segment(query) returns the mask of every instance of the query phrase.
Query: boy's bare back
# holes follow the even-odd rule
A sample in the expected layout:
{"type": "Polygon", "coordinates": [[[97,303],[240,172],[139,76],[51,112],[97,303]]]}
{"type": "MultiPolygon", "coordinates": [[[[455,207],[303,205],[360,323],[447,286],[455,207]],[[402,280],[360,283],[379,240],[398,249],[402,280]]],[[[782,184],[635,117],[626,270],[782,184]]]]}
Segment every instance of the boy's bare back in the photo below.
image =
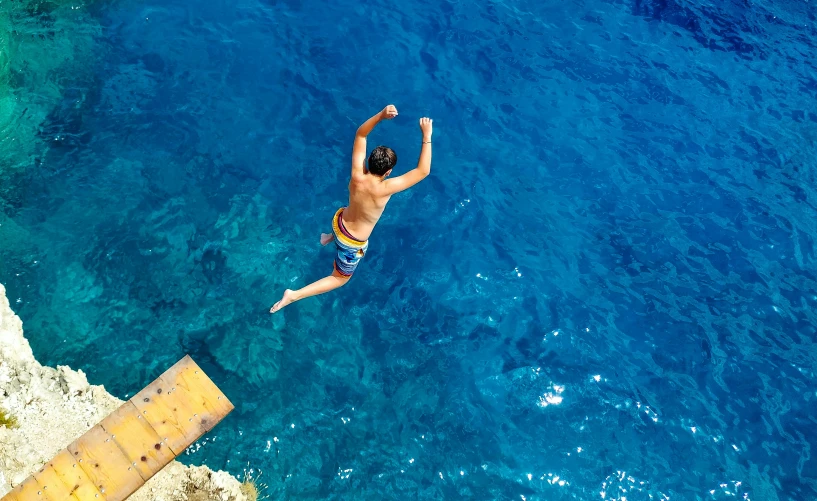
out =
{"type": "Polygon", "coordinates": [[[384,188],[383,180],[372,176],[352,178],[349,184],[349,204],[344,213],[344,222],[351,233],[363,240],[368,240],[376,224],[382,215],[391,196],[384,188]]]}
{"type": "MultiPolygon", "coordinates": [[[[428,118],[421,118],[420,123],[423,140],[421,155],[416,169],[394,179],[387,179],[391,173],[391,168],[380,175],[372,172],[365,166],[366,136],[361,136],[359,129],[355,141],[352,158],[352,174],[349,186],[350,197],[349,205],[344,212],[344,222],[348,230],[361,240],[368,240],[375,226],[381,217],[390,198],[394,194],[407,189],[421,181],[430,173],[431,153],[431,140],[433,129],[433,121],[428,118]]],[[[398,115],[396,108],[392,104],[381,110],[381,119],[391,119],[398,115]]],[[[396,154],[393,160],[396,164],[396,154]]]]}

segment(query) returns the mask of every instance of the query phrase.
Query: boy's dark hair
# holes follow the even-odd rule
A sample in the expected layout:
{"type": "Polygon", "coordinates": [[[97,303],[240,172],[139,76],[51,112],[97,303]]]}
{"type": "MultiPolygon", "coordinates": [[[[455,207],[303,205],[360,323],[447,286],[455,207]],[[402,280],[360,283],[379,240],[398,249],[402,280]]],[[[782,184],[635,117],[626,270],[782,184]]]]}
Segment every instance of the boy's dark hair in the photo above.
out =
{"type": "Polygon", "coordinates": [[[382,177],[397,164],[397,156],[393,150],[384,146],[377,146],[371,153],[368,159],[368,171],[373,174],[382,177]]]}

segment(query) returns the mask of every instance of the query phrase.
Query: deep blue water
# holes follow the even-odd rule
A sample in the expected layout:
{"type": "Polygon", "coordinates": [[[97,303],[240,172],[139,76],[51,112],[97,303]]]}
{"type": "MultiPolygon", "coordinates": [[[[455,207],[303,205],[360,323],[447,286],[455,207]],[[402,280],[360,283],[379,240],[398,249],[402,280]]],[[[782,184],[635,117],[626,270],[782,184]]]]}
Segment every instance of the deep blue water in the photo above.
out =
{"type": "Polygon", "coordinates": [[[291,0],[95,2],[72,9],[47,3],[14,16],[21,53],[60,37],[72,25],[91,49],[73,53],[71,71],[49,71],[37,79],[37,65],[66,52],[43,49],[12,80],[21,103],[56,96],[38,128],[30,155],[0,170],[0,274],[40,361],[80,368],[121,398],[132,394],[188,352],[236,403],[236,410],[182,460],[230,470],[261,469],[272,499],[791,500],[817,500],[817,224],[817,65],[817,8],[808,2],[644,0],[375,2],[291,0]],[[303,285],[330,272],[332,253],[316,243],[347,196],[351,142],[356,126],[389,102],[397,105],[401,117],[377,128],[369,144],[388,144],[399,153],[398,171],[412,168],[421,146],[415,119],[428,114],[435,122],[433,175],[415,189],[393,198],[352,283],[336,293],[295,304],[274,318],[265,313],[285,288],[303,285]]]}

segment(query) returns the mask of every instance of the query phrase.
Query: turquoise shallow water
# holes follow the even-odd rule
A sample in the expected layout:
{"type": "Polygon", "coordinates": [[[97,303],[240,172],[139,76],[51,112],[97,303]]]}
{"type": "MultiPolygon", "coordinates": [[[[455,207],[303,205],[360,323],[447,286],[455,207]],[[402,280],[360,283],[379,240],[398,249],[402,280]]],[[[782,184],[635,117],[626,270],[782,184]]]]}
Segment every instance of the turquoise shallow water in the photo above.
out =
{"type": "Polygon", "coordinates": [[[808,500],[817,497],[815,348],[817,235],[815,178],[817,129],[814,8],[807,3],[645,1],[375,3],[253,0],[173,2],[100,2],[77,6],[43,3],[13,14],[11,39],[22,54],[39,54],[14,61],[10,89],[35,133],[6,133],[3,141],[25,141],[23,157],[0,169],[0,274],[40,361],[80,368],[120,397],[130,396],[184,354],[189,352],[237,404],[236,411],[182,459],[241,474],[246,466],[261,470],[273,499],[425,499],[808,500]],[[410,168],[420,149],[415,117],[431,115],[436,123],[433,173],[421,186],[393,199],[357,275],[347,289],[291,307],[275,318],[265,313],[283,290],[328,274],[332,257],[316,243],[346,195],[351,138],[358,123],[391,101],[402,116],[378,129],[371,142],[390,144],[400,156],[399,170],[410,168]],[[52,44],[81,48],[70,59],[52,44]]]}

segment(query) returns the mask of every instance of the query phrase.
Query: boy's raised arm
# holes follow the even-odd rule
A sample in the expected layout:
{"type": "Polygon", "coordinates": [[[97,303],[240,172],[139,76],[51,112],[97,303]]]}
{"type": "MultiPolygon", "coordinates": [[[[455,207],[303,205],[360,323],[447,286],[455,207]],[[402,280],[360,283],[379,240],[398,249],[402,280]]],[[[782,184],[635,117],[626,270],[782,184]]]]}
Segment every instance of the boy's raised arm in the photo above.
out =
{"type": "Polygon", "coordinates": [[[385,184],[387,191],[392,194],[405,190],[417,184],[430,174],[432,154],[431,141],[433,130],[433,120],[429,118],[420,118],[420,127],[423,139],[421,152],[417,167],[403,175],[386,181],[385,184]]]}
{"type": "Polygon", "coordinates": [[[352,177],[364,175],[365,171],[364,165],[365,161],[367,145],[367,136],[381,120],[390,120],[398,115],[397,108],[393,105],[388,105],[382,110],[370,118],[360,126],[357,130],[354,142],[352,158],[352,177]]]}

